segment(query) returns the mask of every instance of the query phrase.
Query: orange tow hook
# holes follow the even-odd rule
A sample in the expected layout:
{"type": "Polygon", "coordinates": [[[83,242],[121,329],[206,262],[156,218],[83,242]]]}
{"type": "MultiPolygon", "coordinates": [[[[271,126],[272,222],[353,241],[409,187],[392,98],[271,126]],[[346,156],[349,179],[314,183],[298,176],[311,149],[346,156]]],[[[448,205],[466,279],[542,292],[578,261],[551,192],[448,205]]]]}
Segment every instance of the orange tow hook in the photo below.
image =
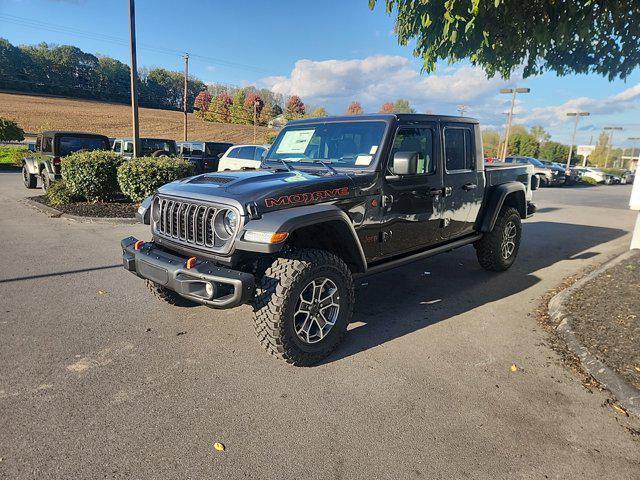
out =
{"type": "Polygon", "coordinates": [[[193,266],[195,266],[197,259],[196,257],[190,257],[186,262],[186,268],[189,269],[193,268],[193,266]]]}
{"type": "Polygon", "coordinates": [[[135,250],[140,250],[142,246],[144,243],[144,241],[140,240],[139,240],[135,242],[134,247],[135,250]]]}

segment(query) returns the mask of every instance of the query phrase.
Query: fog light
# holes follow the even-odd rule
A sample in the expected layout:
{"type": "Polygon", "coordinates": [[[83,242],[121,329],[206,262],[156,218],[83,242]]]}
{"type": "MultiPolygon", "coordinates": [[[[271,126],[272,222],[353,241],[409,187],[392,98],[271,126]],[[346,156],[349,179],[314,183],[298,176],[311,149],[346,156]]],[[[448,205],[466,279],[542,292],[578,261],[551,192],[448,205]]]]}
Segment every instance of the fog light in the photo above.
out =
{"type": "Polygon", "coordinates": [[[210,298],[213,297],[214,293],[214,288],[212,284],[210,283],[206,283],[205,288],[207,294],[210,298]]]}

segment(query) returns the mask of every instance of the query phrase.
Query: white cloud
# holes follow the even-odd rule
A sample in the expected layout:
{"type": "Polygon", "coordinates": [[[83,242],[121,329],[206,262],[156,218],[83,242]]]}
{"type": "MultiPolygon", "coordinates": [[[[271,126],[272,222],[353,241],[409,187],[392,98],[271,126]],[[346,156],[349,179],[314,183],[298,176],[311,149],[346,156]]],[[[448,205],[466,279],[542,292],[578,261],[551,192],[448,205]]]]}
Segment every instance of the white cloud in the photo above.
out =
{"type": "Polygon", "coordinates": [[[566,116],[567,112],[584,111],[588,112],[592,115],[597,114],[607,115],[621,113],[631,109],[637,109],[640,105],[640,83],[617,94],[599,99],[588,97],[579,97],[571,99],[561,104],[534,108],[527,114],[518,119],[517,122],[529,124],[534,123],[542,123],[552,125],[558,125],[566,122],[566,116]]]}
{"type": "Polygon", "coordinates": [[[471,103],[478,106],[488,104],[505,82],[498,78],[488,79],[482,69],[469,66],[464,66],[444,69],[442,74],[421,74],[406,57],[399,56],[377,55],[362,59],[317,61],[305,59],[297,61],[290,75],[263,78],[262,82],[273,91],[286,95],[299,95],[305,102],[323,105],[336,114],[344,111],[351,100],[359,100],[367,111],[376,111],[384,101],[393,101],[400,97],[408,99],[419,112],[428,110],[440,113],[453,113],[458,103],[471,103]]]}

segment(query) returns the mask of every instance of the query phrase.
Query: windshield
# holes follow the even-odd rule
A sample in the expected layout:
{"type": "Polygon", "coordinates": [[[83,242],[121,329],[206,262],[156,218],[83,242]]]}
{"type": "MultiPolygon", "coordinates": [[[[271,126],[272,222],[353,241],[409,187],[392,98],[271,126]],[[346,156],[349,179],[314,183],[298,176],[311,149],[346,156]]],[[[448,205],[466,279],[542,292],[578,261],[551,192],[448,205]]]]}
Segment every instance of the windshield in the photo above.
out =
{"type": "Polygon", "coordinates": [[[276,140],[264,162],[275,162],[279,163],[283,160],[290,162],[307,162],[320,161],[333,164],[334,167],[358,168],[365,168],[372,165],[381,144],[386,124],[380,121],[352,121],[348,122],[324,123],[285,127],[276,140]]]}
{"type": "Polygon", "coordinates": [[[83,150],[89,151],[96,150],[110,150],[108,143],[104,138],[94,137],[71,137],[63,136],[58,138],[58,156],[65,156],[78,151],[83,150]]]}
{"type": "Polygon", "coordinates": [[[540,161],[534,158],[529,157],[527,160],[533,165],[540,167],[545,167],[545,165],[540,161]]]}

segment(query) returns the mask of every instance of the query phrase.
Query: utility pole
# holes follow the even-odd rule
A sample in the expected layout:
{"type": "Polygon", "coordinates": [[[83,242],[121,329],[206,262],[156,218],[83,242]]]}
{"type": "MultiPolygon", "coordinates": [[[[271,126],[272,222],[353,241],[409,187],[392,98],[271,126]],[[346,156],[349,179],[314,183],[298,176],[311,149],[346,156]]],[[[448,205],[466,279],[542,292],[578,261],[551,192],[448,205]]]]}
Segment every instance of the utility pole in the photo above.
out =
{"type": "Polygon", "coordinates": [[[464,116],[464,114],[467,108],[467,105],[462,104],[457,106],[457,109],[460,115],[460,116],[464,116]]]}
{"type": "Polygon", "coordinates": [[[516,93],[527,93],[531,92],[529,88],[507,88],[505,89],[501,89],[499,93],[506,94],[512,94],[511,104],[509,112],[505,137],[505,141],[501,157],[501,161],[504,162],[507,155],[509,135],[511,127],[512,122],[513,112],[515,105],[516,93]]]}
{"type": "Polygon", "coordinates": [[[133,131],[133,157],[137,157],[141,153],[140,148],[139,122],[138,111],[138,104],[137,83],[138,85],[137,70],[136,39],[135,32],[135,0],[129,0],[130,35],[130,55],[131,59],[130,70],[131,94],[132,117],[133,131]]]}
{"type": "Polygon", "coordinates": [[[254,134],[254,144],[256,143],[257,139],[257,108],[258,102],[254,100],[253,109],[253,122],[254,130],[253,128],[254,134]]]}
{"type": "Polygon", "coordinates": [[[579,111],[575,112],[569,112],[565,115],[570,116],[575,116],[575,120],[572,138],[566,164],[566,172],[568,173],[570,170],[570,164],[573,151],[573,145],[575,144],[575,140],[577,129],[578,123],[581,116],[588,116],[591,114],[588,112],[582,112],[579,111]]]}
{"type": "Polygon", "coordinates": [[[604,127],[604,130],[609,130],[610,132],[608,146],[606,155],[605,160],[604,168],[608,168],[607,167],[612,145],[613,133],[616,129],[620,131],[624,129],[621,127],[615,127],[607,126],[609,127],[604,127]]]}
{"type": "Polygon", "coordinates": [[[186,53],[182,56],[185,62],[184,81],[184,97],[183,101],[184,123],[184,129],[183,140],[186,141],[188,140],[187,128],[188,120],[187,108],[188,86],[188,67],[189,55],[190,54],[186,53]]]}

